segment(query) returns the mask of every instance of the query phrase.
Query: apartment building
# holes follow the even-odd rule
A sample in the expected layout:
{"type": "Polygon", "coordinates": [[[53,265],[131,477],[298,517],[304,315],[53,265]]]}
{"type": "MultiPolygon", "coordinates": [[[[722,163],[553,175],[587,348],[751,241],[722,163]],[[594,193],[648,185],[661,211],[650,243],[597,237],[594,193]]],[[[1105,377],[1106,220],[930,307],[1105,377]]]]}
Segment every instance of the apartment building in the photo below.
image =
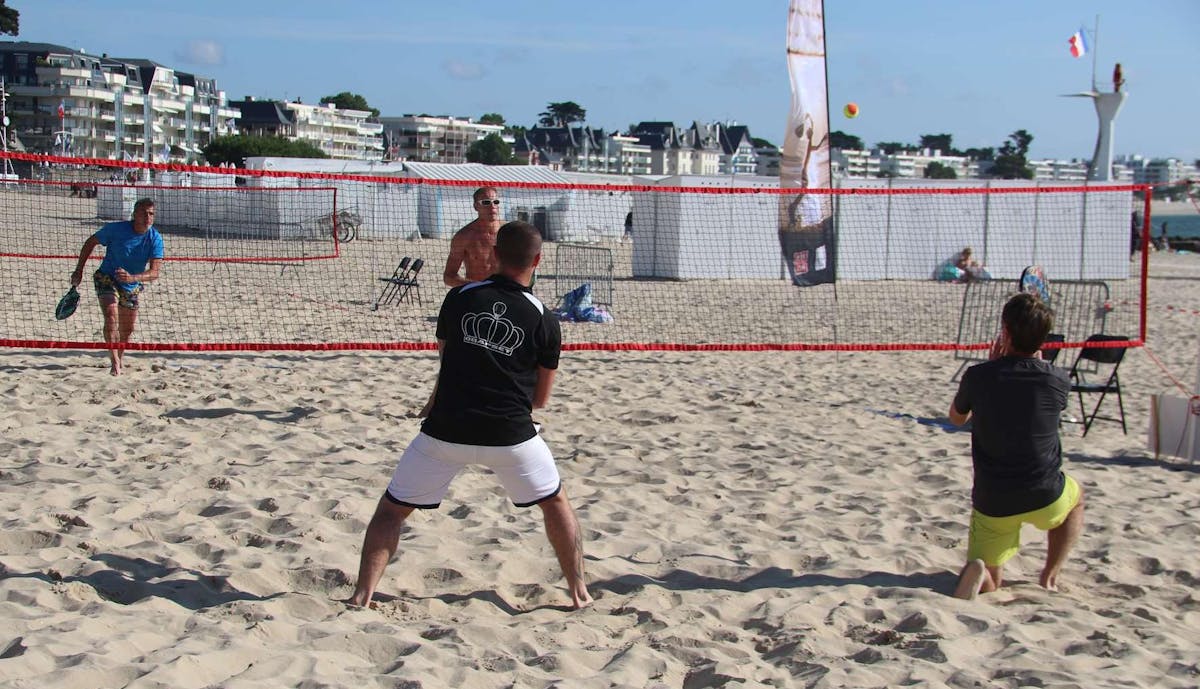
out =
{"type": "Polygon", "coordinates": [[[502,135],[503,125],[479,123],[467,118],[407,114],[399,117],[380,117],[386,160],[402,160],[418,162],[467,163],[466,154],[473,144],[492,134],[502,135]]]}
{"type": "Polygon", "coordinates": [[[238,130],[241,134],[261,136],[276,136],[294,140],[307,141],[334,159],[373,161],[383,160],[384,155],[383,124],[369,121],[373,114],[368,111],[337,108],[334,104],[306,104],[298,99],[293,102],[251,98],[229,103],[239,111],[238,130]]]}
{"type": "Polygon", "coordinates": [[[1026,165],[1034,171],[1034,179],[1041,181],[1059,181],[1077,183],[1087,182],[1087,177],[1089,165],[1086,161],[1068,160],[1042,159],[1044,160],[1029,160],[1026,165]]]}
{"type": "Polygon", "coordinates": [[[516,140],[515,151],[518,156],[526,157],[534,164],[544,165],[563,171],[637,175],[652,174],[652,151],[650,146],[640,140],[639,136],[607,133],[602,129],[594,129],[586,125],[573,127],[533,127],[516,140]]]}
{"type": "Polygon", "coordinates": [[[651,174],[674,175],[710,175],[731,174],[732,165],[740,165],[745,174],[754,174],[756,167],[747,165],[748,160],[756,160],[752,145],[749,152],[741,148],[741,139],[727,152],[721,140],[722,125],[718,123],[704,125],[694,121],[689,128],[679,128],[671,122],[649,121],[638,123],[631,134],[651,149],[651,174]]]}
{"type": "Polygon", "coordinates": [[[1141,156],[1132,156],[1118,160],[1118,164],[1122,164],[1130,169],[1133,182],[1139,184],[1177,184],[1189,179],[1195,179],[1200,178],[1200,170],[1197,166],[1175,158],[1166,158],[1148,159],[1141,156]]]}
{"type": "Polygon", "coordinates": [[[732,123],[722,124],[718,123],[713,125],[722,150],[721,163],[721,174],[733,174],[752,175],[757,173],[757,150],[750,135],[748,127],[732,123]]]}
{"type": "Polygon", "coordinates": [[[146,59],[99,56],[53,44],[9,41],[0,43],[0,73],[4,77],[11,134],[26,151],[80,157],[168,162],[199,162],[201,148],[215,137],[231,133],[239,112],[229,107],[214,79],[182,72],[146,59]]]}

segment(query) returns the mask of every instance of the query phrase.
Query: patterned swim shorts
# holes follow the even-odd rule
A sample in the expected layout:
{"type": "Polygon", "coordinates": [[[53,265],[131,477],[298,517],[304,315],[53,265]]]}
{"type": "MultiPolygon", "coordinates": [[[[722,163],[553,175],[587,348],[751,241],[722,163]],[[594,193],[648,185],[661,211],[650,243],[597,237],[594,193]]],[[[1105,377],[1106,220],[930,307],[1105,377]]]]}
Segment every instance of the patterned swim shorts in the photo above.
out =
{"type": "Polygon", "coordinates": [[[115,297],[119,306],[133,310],[138,309],[138,295],[144,286],[140,284],[132,290],[122,289],[116,282],[113,277],[98,270],[93,274],[93,282],[97,296],[103,299],[107,297],[115,297]]]}

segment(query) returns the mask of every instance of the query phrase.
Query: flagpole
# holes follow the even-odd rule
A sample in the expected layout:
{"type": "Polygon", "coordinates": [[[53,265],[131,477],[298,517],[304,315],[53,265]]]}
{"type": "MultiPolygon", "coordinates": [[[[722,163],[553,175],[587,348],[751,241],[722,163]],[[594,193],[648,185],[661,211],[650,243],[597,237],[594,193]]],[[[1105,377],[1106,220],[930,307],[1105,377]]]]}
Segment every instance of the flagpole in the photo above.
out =
{"type": "Polygon", "coordinates": [[[1091,48],[1093,57],[1092,72],[1092,91],[1097,91],[1096,73],[1098,46],[1098,36],[1099,16],[1097,13],[1095,20],[1093,35],[1093,39],[1091,48]]]}

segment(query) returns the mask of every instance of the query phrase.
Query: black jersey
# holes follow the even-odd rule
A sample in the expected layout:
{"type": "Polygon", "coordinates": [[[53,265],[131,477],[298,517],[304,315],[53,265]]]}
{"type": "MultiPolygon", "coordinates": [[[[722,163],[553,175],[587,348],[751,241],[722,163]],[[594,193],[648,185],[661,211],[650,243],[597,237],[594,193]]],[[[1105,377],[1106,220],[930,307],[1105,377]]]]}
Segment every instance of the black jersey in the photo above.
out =
{"type": "Polygon", "coordinates": [[[1067,406],[1070,384],[1066,371],[1038,358],[1009,356],[973,366],[965,372],[953,404],[960,413],[972,412],[972,453],[974,469],[973,506],[986,516],[1003,517],[1039,509],[1053,503],[1061,495],[1065,480],[1061,470],[1061,447],[1058,427],[1060,414],[1067,406]]]}
{"type": "Polygon", "coordinates": [[[531,415],[538,368],[557,369],[562,338],[558,319],[524,286],[499,274],[485,280],[453,288],[447,295],[439,313],[436,332],[437,338],[444,342],[436,394],[429,416],[421,426],[424,433],[447,442],[486,446],[509,446],[526,441],[536,434],[531,415]]]}

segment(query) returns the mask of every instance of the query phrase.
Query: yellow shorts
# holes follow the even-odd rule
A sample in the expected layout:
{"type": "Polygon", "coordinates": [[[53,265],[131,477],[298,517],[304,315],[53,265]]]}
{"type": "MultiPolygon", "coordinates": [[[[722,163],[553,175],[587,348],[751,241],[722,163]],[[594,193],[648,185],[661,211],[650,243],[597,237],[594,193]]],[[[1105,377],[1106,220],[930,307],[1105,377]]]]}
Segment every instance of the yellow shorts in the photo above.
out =
{"type": "Polygon", "coordinates": [[[1048,506],[1021,514],[999,517],[985,515],[972,509],[967,556],[968,561],[981,558],[988,566],[1001,566],[1019,551],[1021,526],[1028,523],[1043,531],[1054,529],[1061,525],[1080,501],[1081,491],[1077,483],[1069,476],[1065,476],[1064,488],[1059,498],[1048,506]]]}

